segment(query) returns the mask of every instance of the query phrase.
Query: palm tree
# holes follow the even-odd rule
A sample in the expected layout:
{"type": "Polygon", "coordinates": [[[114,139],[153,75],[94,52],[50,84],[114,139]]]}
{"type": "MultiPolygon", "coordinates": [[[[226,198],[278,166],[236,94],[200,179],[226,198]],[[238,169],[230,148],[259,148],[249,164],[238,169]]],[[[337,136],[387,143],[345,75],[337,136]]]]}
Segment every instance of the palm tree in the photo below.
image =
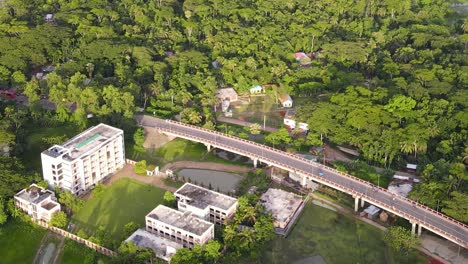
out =
{"type": "Polygon", "coordinates": [[[256,220],[256,211],[254,207],[253,206],[249,206],[244,209],[244,215],[242,219],[243,223],[245,221],[250,224],[253,224],[256,220]]]}
{"type": "Polygon", "coordinates": [[[246,228],[239,233],[239,237],[241,244],[242,246],[243,244],[243,248],[250,248],[251,246],[255,241],[255,231],[252,229],[246,228]]]}

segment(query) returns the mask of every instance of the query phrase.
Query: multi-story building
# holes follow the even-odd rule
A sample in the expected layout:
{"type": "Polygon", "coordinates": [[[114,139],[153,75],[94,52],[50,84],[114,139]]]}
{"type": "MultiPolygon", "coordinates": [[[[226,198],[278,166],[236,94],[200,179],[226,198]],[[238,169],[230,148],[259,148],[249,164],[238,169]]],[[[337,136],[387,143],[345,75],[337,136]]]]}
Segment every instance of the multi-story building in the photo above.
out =
{"type": "Polygon", "coordinates": [[[56,202],[54,192],[45,189],[36,185],[37,184],[32,184],[27,189],[23,189],[14,196],[15,205],[24,211],[29,215],[35,220],[50,221],[53,214],[61,210],[60,204],[56,202]]]}
{"type": "Polygon", "coordinates": [[[226,218],[230,218],[235,214],[237,207],[237,199],[190,183],[185,183],[182,187],[177,190],[174,194],[178,202],[178,209],[183,212],[189,212],[198,217],[219,225],[223,224],[226,218]]]}
{"type": "Polygon", "coordinates": [[[79,134],[62,145],[55,145],[41,153],[43,174],[44,180],[48,182],[49,186],[56,186],[77,195],[91,189],[99,182],[103,180],[117,170],[123,167],[125,163],[124,136],[122,130],[105,124],[99,124],[79,134]]]}
{"type": "Polygon", "coordinates": [[[203,245],[214,238],[214,224],[198,218],[194,216],[192,216],[190,212],[181,212],[170,208],[163,205],[159,205],[154,209],[145,217],[146,223],[146,231],[181,244],[185,247],[191,248],[196,244],[203,245]]]}

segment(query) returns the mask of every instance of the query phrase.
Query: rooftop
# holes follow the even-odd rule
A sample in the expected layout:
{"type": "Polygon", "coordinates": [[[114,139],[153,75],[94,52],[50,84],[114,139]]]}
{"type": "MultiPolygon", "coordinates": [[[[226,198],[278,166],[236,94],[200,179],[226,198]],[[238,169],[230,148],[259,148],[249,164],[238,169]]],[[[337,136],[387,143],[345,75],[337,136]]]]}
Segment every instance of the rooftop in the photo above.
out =
{"type": "Polygon", "coordinates": [[[146,217],[151,218],[172,226],[186,231],[195,234],[199,236],[206,232],[213,224],[211,223],[193,216],[188,212],[183,213],[163,205],[159,205],[149,213],[146,217]]]}
{"type": "Polygon", "coordinates": [[[56,145],[43,152],[43,153],[55,158],[62,155],[64,159],[73,160],[81,156],[85,153],[105,143],[113,137],[124,132],[120,129],[110,126],[102,123],[98,125],[90,128],[74,137],[60,146],[56,145]]]}
{"type": "Polygon", "coordinates": [[[179,194],[184,196],[192,200],[188,204],[197,208],[204,209],[209,206],[213,206],[223,210],[227,210],[233,206],[237,201],[237,199],[202,187],[190,183],[186,183],[176,191],[175,194],[179,194]]]}
{"type": "Polygon", "coordinates": [[[60,205],[58,203],[53,201],[48,201],[50,202],[47,202],[41,205],[41,207],[42,207],[47,210],[49,211],[54,208],[60,205]]]}
{"type": "Polygon", "coordinates": [[[227,98],[231,99],[232,98],[236,98],[237,96],[237,92],[232,88],[222,88],[217,90],[217,97],[223,99],[227,98]]]}
{"type": "Polygon", "coordinates": [[[183,245],[165,238],[157,236],[142,229],[138,229],[129,237],[124,241],[127,242],[132,241],[136,246],[141,247],[148,248],[153,250],[156,256],[168,260],[174,253],[175,255],[175,250],[179,249],[183,247],[183,245]]]}
{"type": "Polygon", "coordinates": [[[278,189],[269,188],[261,197],[260,200],[265,207],[266,211],[271,213],[274,219],[279,222],[288,222],[291,216],[292,217],[303,201],[301,196],[278,189]]]}
{"type": "Polygon", "coordinates": [[[279,98],[281,102],[282,103],[283,103],[287,101],[292,101],[292,97],[291,99],[290,95],[286,94],[282,94],[282,96],[281,94],[279,98]]]}
{"type": "Polygon", "coordinates": [[[31,186],[18,192],[15,196],[16,197],[20,198],[34,204],[38,204],[43,201],[47,199],[50,196],[54,196],[54,193],[51,191],[38,186],[36,184],[32,184],[31,186]]]}

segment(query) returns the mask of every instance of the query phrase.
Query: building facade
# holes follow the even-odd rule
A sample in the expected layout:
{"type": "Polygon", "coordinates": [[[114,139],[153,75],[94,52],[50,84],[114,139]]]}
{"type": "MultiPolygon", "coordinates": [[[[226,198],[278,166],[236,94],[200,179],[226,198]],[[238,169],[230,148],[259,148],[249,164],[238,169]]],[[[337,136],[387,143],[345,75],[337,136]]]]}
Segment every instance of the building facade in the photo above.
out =
{"type": "Polygon", "coordinates": [[[91,189],[99,182],[105,179],[116,171],[122,168],[125,164],[125,159],[124,136],[122,130],[105,124],[99,124],[83,132],[61,145],[55,145],[41,153],[43,176],[44,180],[51,186],[56,186],[63,190],[67,190],[76,195],[78,195],[91,189]]]}
{"type": "Polygon", "coordinates": [[[235,214],[238,204],[237,199],[199,186],[189,183],[185,183],[182,187],[177,190],[174,194],[178,203],[178,209],[183,212],[190,212],[194,215],[200,218],[219,225],[223,224],[226,219],[231,217],[235,214]]]}
{"type": "Polygon", "coordinates": [[[159,205],[154,209],[145,217],[146,223],[146,231],[156,235],[173,241],[183,245],[185,247],[192,248],[195,244],[204,245],[210,240],[214,238],[214,224],[198,218],[194,216],[189,212],[181,212],[170,208],[163,205],[159,205]]]}
{"type": "Polygon", "coordinates": [[[31,186],[18,192],[14,197],[15,205],[29,215],[35,220],[50,222],[53,214],[61,210],[60,204],[56,202],[55,194],[51,191],[38,186],[36,184],[32,184],[31,186]]]}

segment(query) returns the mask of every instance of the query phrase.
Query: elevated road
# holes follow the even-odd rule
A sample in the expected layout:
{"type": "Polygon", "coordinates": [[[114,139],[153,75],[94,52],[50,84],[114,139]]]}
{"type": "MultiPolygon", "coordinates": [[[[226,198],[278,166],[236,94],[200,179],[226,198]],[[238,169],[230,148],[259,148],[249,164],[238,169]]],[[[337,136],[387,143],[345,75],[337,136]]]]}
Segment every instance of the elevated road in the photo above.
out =
{"type": "Polygon", "coordinates": [[[213,147],[222,149],[245,156],[253,159],[254,163],[261,162],[287,170],[301,176],[303,180],[302,184],[306,185],[307,181],[314,181],[349,194],[355,198],[355,209],[364,201],[409,220],[413,225],[413,234],[417,225],[420,233],[422,227],[463,247],[468,249],[468,226],[449,217],[407,198],[394,194],[383,188],[378,187],[370,183],[318,163],[312,162],[292,154],[253,142],[213,131],[177,122],[139,115],[135,117],[139,125],[155,128],[164,133],[205,144],[209,149],[213,147]]]}

